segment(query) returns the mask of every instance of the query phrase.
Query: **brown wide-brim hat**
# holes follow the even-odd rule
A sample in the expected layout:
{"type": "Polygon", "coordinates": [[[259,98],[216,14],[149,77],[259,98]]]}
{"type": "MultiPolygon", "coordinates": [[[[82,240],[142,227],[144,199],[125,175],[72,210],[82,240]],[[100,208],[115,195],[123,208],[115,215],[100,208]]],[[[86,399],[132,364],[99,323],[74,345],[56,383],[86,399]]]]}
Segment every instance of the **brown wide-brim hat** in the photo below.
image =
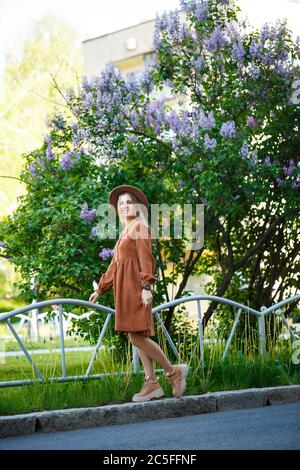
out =
{"type": "Polygon", "coordinates": [[[125,192],[130,192],[134,194],[138,201],[138,202],[142,204],[148,209],[148,201],[146,195],[138,188],[134,186],[130,185],[120,185],[122,186],[118,186],[111,191],[109,195],[109,203],[113,208],[118,215],[117,205],[119,194],[125,192]]]}

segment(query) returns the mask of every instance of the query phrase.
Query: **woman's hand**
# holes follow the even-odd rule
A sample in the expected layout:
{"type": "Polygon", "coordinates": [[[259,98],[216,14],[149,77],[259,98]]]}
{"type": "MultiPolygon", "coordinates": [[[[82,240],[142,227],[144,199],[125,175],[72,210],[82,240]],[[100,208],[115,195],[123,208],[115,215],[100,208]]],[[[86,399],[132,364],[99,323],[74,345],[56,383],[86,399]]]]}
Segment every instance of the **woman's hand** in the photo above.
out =
{"type": "Polygon", "coordinates": [[[89,299],[89,302],[95,303],[99,296],[99,295],[96,291],[92,294],[91,295],[89,299]]]}
{"type": "Polygon", "coordinates": [[[152,296],[152,292],[150,290],[142,289],[142,301],[145,307],[146,306],[151,304],[152,296]]]}

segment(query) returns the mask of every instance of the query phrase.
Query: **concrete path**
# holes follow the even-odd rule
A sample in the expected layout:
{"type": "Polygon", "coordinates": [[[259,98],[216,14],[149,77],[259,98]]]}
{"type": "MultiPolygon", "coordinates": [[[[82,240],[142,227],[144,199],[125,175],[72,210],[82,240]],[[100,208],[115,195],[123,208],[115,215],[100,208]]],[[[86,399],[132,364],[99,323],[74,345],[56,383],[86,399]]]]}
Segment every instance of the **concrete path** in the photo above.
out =
{"type": "Polygon", "coordinates": [[[300,449],[300,403],[280,404],[261,408],[245,409],[193,415],[189,416],[128,424],[102,426],[94,428],[48,433],[37,433],[30,435],[4,438],[0,440],[0,450],[58,450],[62,449],[71,450],[112,450],[116,449],[139,450],[187,450],[216,449],[241,450],[256,449],[261,450],[300,449]]]}

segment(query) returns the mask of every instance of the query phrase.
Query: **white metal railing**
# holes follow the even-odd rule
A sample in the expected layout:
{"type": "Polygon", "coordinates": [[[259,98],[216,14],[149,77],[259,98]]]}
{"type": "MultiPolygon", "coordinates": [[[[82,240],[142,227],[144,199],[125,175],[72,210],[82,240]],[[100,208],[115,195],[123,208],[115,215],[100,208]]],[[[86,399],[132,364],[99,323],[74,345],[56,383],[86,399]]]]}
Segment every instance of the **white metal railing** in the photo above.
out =
{"type": "MultiPolygon", "coordinates": [[[[79,379],[99,378],[110,374],[90,374],[99,349],[112,316],[116,312],[111,308],[86,301],[69,298],[65,299],[63,298],[38,302],[7,312],[0,314],[0,323],[5,322],[27,358],[38,378],[33,380],[0,381],[0,387],[23,385],[37,381],[43,382],[50,381],[67,381],[79,379]],[[34,309],[38,312],[37,315],[45,315],[45,313],[39,313],[38,309],[54,304],[58,306],[59,331],[62,369],[62,377],[58,377],[45,379],[38,368],[34,363],[32,357],[10,320],[11,318],[25,313],[34,309]],[[92,312],[81,315],[67,314],[67,315],[79,318],[87,317],[96,312],[103,312],[107,314],[101,332],[85,374],[77,376],[67,376],[67,370],[65,353],[64,332],[64,318],[62,304],[69,304],[83,306],[93,310],[92,312]]],[[[204,341],[203,318],[201,306],[201,301],[206,300],[213,301],[232,306],[238,309],[223,355],[223,360],[228,351],[240,319],[242,312],[247,312],[257,317],[259,330],[260,353],[262,356],[265,352],[265,320],[266,316],[274,312],[283,322],[293,339],[298,338],[289,326],[287,321],[283,314],[282,307],[291,302],[300,300],[300,295],[297,295],[276,304],[268,308],[263,306],[259,311],[234,301],[225,298],[209,295],[196,295],[184,297],[159,305],[151,310],[158,321],[167,340],[177,359],[179,358],[179,354],[174,343],[165,326],[159,314],[162,310],[188,302],[197,301],[197,312],[200,352],[200,360],[203,367],[204,363],[204,341]]],[[[132,344],[134,372],[139,372],[139,356],[136,347],[132,344]]],[[[111,374],[113,375],[125,374],[121,372],[111,374]]]]}

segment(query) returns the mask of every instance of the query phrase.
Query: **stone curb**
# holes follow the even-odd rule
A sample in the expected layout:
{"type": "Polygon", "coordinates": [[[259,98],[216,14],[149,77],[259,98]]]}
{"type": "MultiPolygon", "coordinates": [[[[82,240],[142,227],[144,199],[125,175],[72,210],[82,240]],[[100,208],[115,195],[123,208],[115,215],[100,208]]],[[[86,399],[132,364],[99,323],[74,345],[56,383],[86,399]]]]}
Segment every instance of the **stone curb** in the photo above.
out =
{"type": "Polygon", "coordinates": [[[262,388],[253,388],[240,390],[209,393],[201,395],[183,396],[179,398],[167,398],[147,402],[119,404],[85,408],[77,408],[39,412],[9,416],[0,416],[0,438],[29,434],[40,432],[50,432],[89,428],[108,425],[133,423],[137,422],[185,416],[204,413],[211,413],[239,409],[254,408],[272,405],[300,402],[300,385],[262,388]]]}

